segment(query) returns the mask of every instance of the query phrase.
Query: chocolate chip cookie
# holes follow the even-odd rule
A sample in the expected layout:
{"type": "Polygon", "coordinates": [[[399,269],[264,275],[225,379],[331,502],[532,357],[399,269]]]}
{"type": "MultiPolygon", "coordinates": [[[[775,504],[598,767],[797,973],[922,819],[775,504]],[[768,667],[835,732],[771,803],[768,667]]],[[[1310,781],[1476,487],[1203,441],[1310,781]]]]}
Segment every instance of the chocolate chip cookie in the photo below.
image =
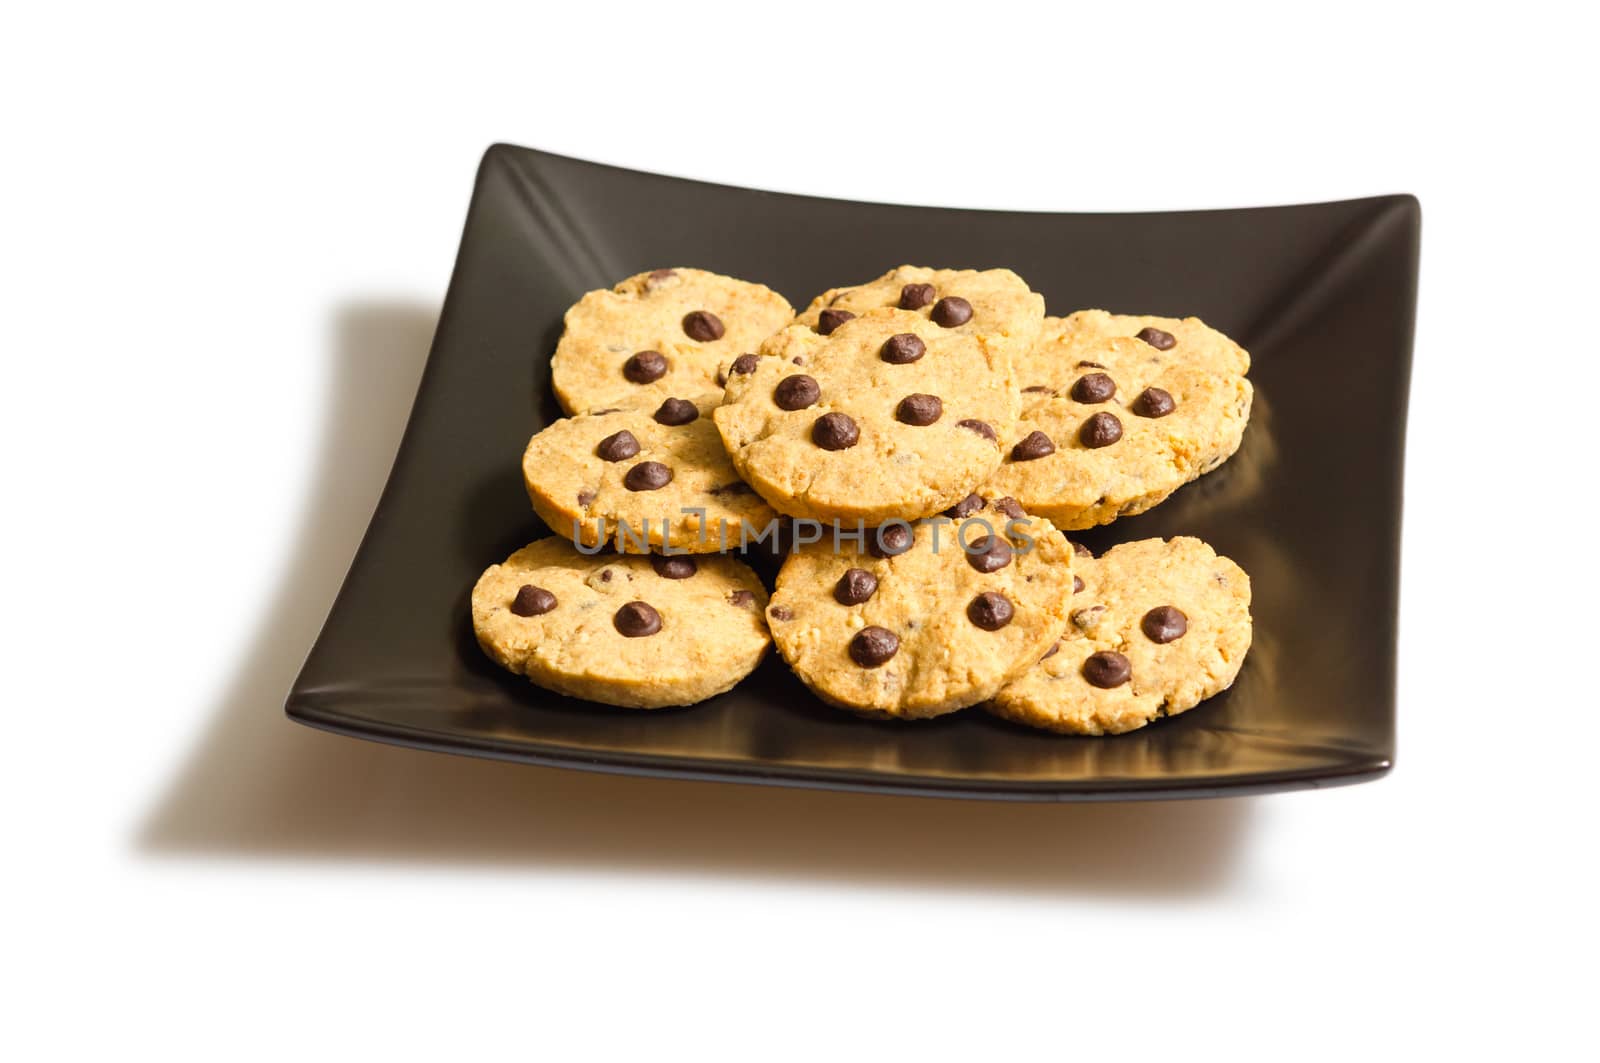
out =
{"type": "Polygon", "coordinates": [[[795,321],[827,334],[844,321],[871,311],[891,308],[919,314],[943,328],[982,339],[987,346],[1020,355],[1033,345],[1043,319],[1044,301],[1011,269],[955,270],[902,266],[863,284],[831,289],[814,299],[795,321]]]}
{"type": "Polygon", "coordinates": [[[1046,321],[1038,344],[1016,360],[1016,378],[1024,410],[1013,432],[1003,438],[1005,462],[984,487],[984,493],[1015,496],[1029,512],[1045,515],[1065,530],[1087,528],[1149,509],[1184,484],[1217,467],[1238,449],[1252,404],[1248,354],[1230,339],[1196,319],[1126,316],[1093,309],[1046,321]]]}
{"type": "Polygon", "coordinates": [[[792,321],[793,310],[783,296],[764,286],[696,269],[676,268],[637,274],[608,290],[590,291],[566,313],[564,331],[552,360],[552,387],[565,412],[573,414],[611,407],[654,405],[673,395],[692,401],[721,394],[717,367],[744,352],[754,351],[763,339],[792,321]]]}
{"type": "Polygon", "coordinates": [[[1160,717],[1177,715],[1232,685],[1252,641],[1250,579],[1239,566],[1196,538],[1180,537],[1167,541],[1148,539],[1115,546],[1098,559],[1079,558],[1076,570],[1084,585],[1073,597],[1066,635],[1018,679],[1001,689],[986,706],[994,715],[1056,732],[1098,735],[1128,732],[1160,717]]]}
{"type": "Polygon", "coordinates": [[[617,706],[645,708],[692,704],[729,689],[758,665],[770,642],[763,616],[768,597],[755,573],[731,556],[584,555],[559,536],[534,542],[485,572],[473,589],[471,603],[474,631],[485,653],[503,667],[557,693],[617,706]]]}
{"type": "Polygon", "coordinates": [[[654,407],[637,407],[560,419],[533,436],[523,456],[523,477],[534,509],[553,531],[589,547],[608,542],[618,551],[641,553],[653,548],[702,553],[739,547],[743,525],[758,536],[777,515],[735,473],[710,415],[716,400],[668,397],[654,407]]]}
{"type": "Polygon", "coordinates": [[[893,522],[867,532],[866,544],[834,540],[830,530],[821,529],[822,540],[800,547],[782,565],[767,616],[779,651],[801,680],[824,701],[860,714],[888,718],[934,717],[985,700],[1037,660],[1064,630],[1073,592],[1073,550],[1047,520],[1014,517],[1008,499],[959,507],[952,516],[915,522],[893,522]]]}
{"type": "MultiPolygon", "coordinates": [[[[1009,433],[1020,404],[1010,376],[1017,339],[1034,331],[1043,303],[1007,270],[1001,272],[1013,288],[1010,309],[979,320],[974,313],[946,326],[926,309],[875,308],[832,322],[824,311],[818,322],[793,324],[765,341],[756,358],[732,365],[723,402],[713,417],[739,474],[778,511],[794,517],[879,522],[928,516],[954,504],[999,466],[1001,437],[1009,433]]],[[[1001,307],[989,274],[957,274],[989,281],[992,287],[946,288],[948,299],[967,289],[978,305],[1001,307]]]]}

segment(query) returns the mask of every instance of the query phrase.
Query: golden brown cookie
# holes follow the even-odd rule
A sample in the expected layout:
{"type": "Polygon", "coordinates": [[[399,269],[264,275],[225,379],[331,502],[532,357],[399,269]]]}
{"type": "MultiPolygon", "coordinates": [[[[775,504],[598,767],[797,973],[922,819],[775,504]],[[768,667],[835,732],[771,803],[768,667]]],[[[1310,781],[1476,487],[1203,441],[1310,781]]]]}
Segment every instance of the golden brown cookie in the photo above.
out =
{"type": "Polygon", "coordinates": [[[565,329],[552,360],[552,387],[565,412],[572,414],[607,408],[644,405],[652,408],[671,395],[694,401],[721,395],[717,368],[742,353],[754,351],[762,340],[791,321],[793,310],[781,295],[764,286],[700,270],[680,267],[637,274],[611,288],[589,292],[565,314],[565,329]]]}
{"type": "Polygon", "coordinates": [[[1080,556],[1075,569],[1084,586],[1073,596],[1067,632],[1049,652],[985,706],[1000,717],[1052,731],[1093,735],[1122,733],[1141,727],[1158,717],[1178,715],[1232,685],[1252,641],[1250,580],[1243,569],[1196,538],[1179,537],[1168,541],[1149,539],[1118,545],[1096,560],[1080,556]]]}
{"type": "Polygon", "coordinates": [[[523,456],[524,479],[533,508],[554,532],[587,546],[609,543],[618,551],[642,553],[652,548],[704,553],[740,546],[742,524],[757,536],[777,515],[735,474],[710,415],[715,401],[702,399],[701,404],[670,397],[653,409],[641,407],[561,419],[534,435],[523,456]]]}
{"type": "Polygon", "coordinates": [[[791,554],[780,571],[767,618],[781,655],[804,683],[826,702],[864,715],[894,718],[935,717],[985,700],[1038,659],[1063,631],[1073,589],[1072,548],[1047,521],[1027,518],[1007,499],[983,508],[968,508],[957,518],[887,524],[862,547],[851,541],[835,542],[831,533],[791,554]]]}
{"type": "MultiPolygon", "coordinates": [[[[872,309],[819,333],[817,326],[798,324],[780,331],[761,346],[759,357],[739,360],[731,368],[723,403],[713,415],[738,473],[777,510],[790,516],[880,523],[891,518],[913,519],[939,512],[965,496],[999,465],[999,441],[1016,416],[1018,401],[1011,379],[1011,344],[994,332],[944,326],[920,311],[872,309]]],[[[1013,329],[1024,328],[1020,317],[1010,322],[1013,329]]]]}
{"type": "Polygon", "coordinates": [[[797,317],[795,322],[828,332],[838,323],[874,310],[895,309],[916,313],[957,332],[982,338],[986,346],[1020,357],[1033,346],[1043,319],[1044,303],[1011,269],[971,270],[936,269],[903,265],[873,280],[857,285],[830,289],[814,299],[797,317]]]}
{"type": "Polygon", "coordinates": [[[1246,378],[1250,356],[1230,339],[1198,320],[1116,315],[1090,310],[1047,320],[1038,344],[1016,361],[1015,379],[1022,394],[1023,412],[1012,433],[1004,438],[1005,462],[983,487],[983,494],[1015,496],[1028,511],[1047,516],[1064,529],[1084,529],[1149,509],[1184,484],[1217,467],[1238,449],[1250,410],[1253,389],[1246,378]]]}
{"type": "Polygon", "coordinates": [[[753,571],[730,556],[584,555],[559,536],[534,542],[485,572],[474,588],[471,601],[474,630],[483,650],[503,667],[557,693],[617,706],[645,708],[692,704],[729,689],[756,667],[770,642],[763,616],[768,597],[753,571]]]}

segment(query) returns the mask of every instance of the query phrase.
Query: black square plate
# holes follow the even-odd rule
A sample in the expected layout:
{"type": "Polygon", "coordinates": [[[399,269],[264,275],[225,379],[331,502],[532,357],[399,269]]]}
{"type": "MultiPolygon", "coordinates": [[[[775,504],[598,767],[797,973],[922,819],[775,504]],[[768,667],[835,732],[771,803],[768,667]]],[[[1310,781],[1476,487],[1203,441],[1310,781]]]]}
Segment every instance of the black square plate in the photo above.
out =
{"type": "Polygon", "coordinates": [[[890,792],[1038,800],[1219,795],[1325,785],[1377,777],[1392,764],[1402,460],[1419,252],[1420,205],[1409,195],[1260,209],[1134,214],[1047,214],[918,208],[793,196],[655,176],[505,145],[485,154],[435,343],[391,477],[333,610],[287,701],[290,717],[323,729],[422,748],[601,771],[890,792]],[[1195,710],[1120,738],[1046,736],[972,711],[914,724],[868,723],[820,704],[774,655],[736,690],[693,708],[642,713],[565,700],[495,668],[475,646],[467,596],[480,570],[547,531],[529,511],[518,462],[529,435],[559,414],[550,396],[548,366],[566,308],[584,293],[645,269],[687,264],[772,285],[799,307],[827,286],[867,279],[899,264],[1016,269],[1059,315],[1080,308],[1205,318],[1252,352],[1255,410],[1238,455],[1150,512],[1082,536],[1097,552],[1126,539],[1192,533],[1238,561],[1254,578],[1255,643],[1234,688],[1195,710]]]}

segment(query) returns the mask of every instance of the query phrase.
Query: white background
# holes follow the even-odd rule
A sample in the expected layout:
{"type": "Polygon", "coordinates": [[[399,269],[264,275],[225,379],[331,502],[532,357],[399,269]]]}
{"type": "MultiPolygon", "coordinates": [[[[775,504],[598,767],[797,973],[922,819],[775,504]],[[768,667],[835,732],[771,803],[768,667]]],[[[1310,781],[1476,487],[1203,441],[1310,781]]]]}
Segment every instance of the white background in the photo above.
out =
{"type": "Polygon", "coordinates": [[[1463,5],[1275,5],[1254,9],[896,4],[877,14],[847,3],[771,9],[752,1],[721,10],[566,3],[560,13],[366,5],[358,9],[29,5],[7,14],[0,42],[5,628],[1,1042],[9,1059],[66,1058],[852,1058],[1319,1058],[1412,1053],[1594,1059],[1596,637],[1593,512],[1597,375],[1594,34],[1570,15],[1525,2],[1480,18],[1463,5]],[[445,288],[478,156],[496,139],[690,177],[883,201],[1072,210],[1252,205],[1412,191],[1424,204],[1424,251],[1407,479],[1398,769],[1375,785],[1244,800],[1116,807],[1015,807],[596,777],[411,753],[311,732],[284,720],[280,703],[352,557],[392,457],[445,288]]]}

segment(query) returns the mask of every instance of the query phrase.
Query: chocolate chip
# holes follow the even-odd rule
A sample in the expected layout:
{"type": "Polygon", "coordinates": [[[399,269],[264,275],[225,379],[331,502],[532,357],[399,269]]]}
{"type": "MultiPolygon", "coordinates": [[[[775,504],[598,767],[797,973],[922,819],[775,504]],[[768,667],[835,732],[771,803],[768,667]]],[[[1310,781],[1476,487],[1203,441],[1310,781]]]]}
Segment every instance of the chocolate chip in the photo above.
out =
{"type": "Polygon", "coordinates": [[[1075,610],[1070,614],[1069,619],[1074,626],[1086,632],[1091,631],[1099,624],[1106,611],[1106,607],[1102,605],[1094,605],[1081,609],[1075,610]]]}
{"type": "Polygon", "coordinates": [[[1055,394],[1054,389],[1043,385],[1034,385],[1023,388],[1023,393],[1055,394]]]}
{"type": "Polygon", "coordinates": [[[881,666],[895,656],[899,647],[899,639],[893,632],[878,626],[869,626],[860,630],[852,639],[849,645],[849,655],[854,662],[864,668],[873,668],[881,666]]]}
{"type": "Polygon", "coordinates": [[[1045,433],[1035,430],[1015,445],[1011,452],[1011,458],[1015,463],[1039,459],[1055,452],[1055,445],[1045,433]]]}
{"type": "Polygon", "coordinates": [[[524,617],[530,617],[548,613],[556,607],[557,599],[552,593],[545,589],[531,585],[523,585],[519,589],[510,607],[510,611],[516,615],[524,617]]]}
{"type": "Polygon", "coordinates": [[[926,352],[925,344],[919,337],[910,333],[902,333],[891,336],[880,348],[879,356],[882,361],[892,364],[907,364],[919,360],[926,352]]]}
{"type": "Polygon", "coordinates": [[[975,539],[964,547],[966,559],[971,567],[982,573],[992,573],[1006,567],[1013,559],[1013,550],[1008,541],[1001,537],[987,534],[975,539]]]}
{"type": "Polygon", "coordinates": [[[1013,607],[1009,600],[1001,594],[991,591],[981,593],[972,599],[967,608],[967,616],[974,625],[986,631],[994,631],[1004,627],[1012,620],[1014,613],[1013,607]]]}
{"type": "Polygon", "coordinates": [[[1074,575],[1074,594],[1081,593],[1085,586],[1084,582],[1081,577],[1074,575]]]}
{"type": "Polygon", "coordinates": [[[1158,350],[1169,350],[1177,343],[1175,337],[1171,334],[1162,330],[1151,327],[1142,328],[1135,337],[1158,350]]]}
{"type": "Polygon", "coordinates": [[[1086,447],[1093,449],[1102,448],[1116,443],[1122,436],[1121,423],[1116,416],[1107,412],[1098,412],[1089,417],[1080,428],[1078,435],[1080,442],[1086,447]]]}
{"type": "Polygon", "coordinates": [[[614,615],[613,622],[617,631],[626,637],[634,638],[652,635],[661,630],[661,619],[657,610],[648,604],[641,601],[634,601],[623,605],[614,615]]]}
{"type": "Polygon", "coordinates": [[[1170,394],[1162,388],[1148,387],[1135,398],[1130,408],[1136,415],[1149,418],[1157,418],[1166,416],[1175,410],[1175,402],[1170,394]]]}
{"type": "Polygon", "coordinates": [[[1020,503],[1014,498],[1008,496],[997,499],[993,504],[998,511],[1013,519],[1020,520],[1025,518],[1026,514],[1020,503]]]}
{"type": "Polygon", "coordinates": [[[1087,367],[1092,368],[1103,369],[1108,368],[1101,363],[1091,361],[1081,360],[1075,364],[1077,368],[1082,368],[1087,367]]]}
{"type": "Polygon", "coordinates": [[[653,417],[657,423],[668,426],[678,426],[691,423],[699,418],[699,411],[694,403],[681,398],[667,398],[656,411],[653,417]]]}
{"type": "Polygon", "coordinates": [[[712,487],[708,492],[714,496],[731,495],[740,495],[752,493],[752,489],[742,481],[735,481],[730,483],[712,487]]]}
{"type": "Polygon", "coordinates": [[[743,375],[751,373],[759,366],[759,357],[751,352],[740,355],[734,359],[731,365],[732,372],[743,375]]]}
{"type": "Polygon", "coordinates": [[[914,536],[908,524],[902,521],[894,521],[879,527],[868,533],[866,546],[868,553],[877,558],[884,559],[905,553],[913,546],[914,536]]]}
{"type": "Polygon", "coordinates": [[[846,321],[853,319],[856,315],[850,311],[830,308],[822,311],[819,315],[816,331],[820,334],[826,336],[831,334],[846,321]]]}
{"type": "Polygon", "coordinates": [[[578,492],[577,499],[578,504],[583,507],[587,507],[595,501],[596,494],[593,490],[583,489],[578,492]]]}
{"type": "Polygon", "coordinates": [[[708,311],[698,310],[686,315],[682,321],[683,330],[690,338],[699,342],[708,342],[720,339],[725,333],[725,326],[717,316],[708,311]]]}
{"type": "Polygon", "coordinates": [[[754,593],[748,590],[740,589],[732,592],[729,598],[729,602],[736,607],[744,607],[754,603],[756,599],[754,593]]]}
{"type": "Polygon", "coordinates": [[[787,621],[793,619],[794,614],[792,609],[786,606],[774,605],[769,610],[769,615],[774,619],[782,621],[787,621]]]}
{"type": "Polygon", "coordinates": [[[1073,543],[1072,547],[1076,556],[1092,559],[1094,555],[1092,551],[1084,545],[1080,543],[1073,543]]]}
{"type": "Polygon", "coordinates": [[[648,350],[636,353],[624,363],[623,374],[628,381],[638,384],[647,384],[658,380],[666,373],[668,366],[665,358],[660,352],[648,350]]]}
{"type": "Polygon", "coordinates": [[[950,328],[960,326],[971,319],[973,312],[971,304],[965,299],[954,296],[948,296],[939,300],[934,306],[930,315],[932,320],[941,327],[950,328]]]}
{"type": "Polygon", "coordinates": [[[964,419],[957,422],[958,427],[964,428],[974,432],[992,442],[997,442],[997,435],[994,429],[986,422],[976,419],[964,419]]]}
{"type": "Polygon", "coordinates": [[[602,438],[596,448],[596,454],[604,460],[614,462],[633,457],[639,453],[640,446],[635,436],[627,430],[622,430],[602,438]]]}
{"type": "Polygon", "coordinates": [[[910,283],[902,287],[898,304],[899,308],[905,310],[915,310],[923,307],[934,301],[936,293],[934,285],[923,283],[910,283]]]}
{"type": "Polygon", "coordinates": [[[903,423],[914,426],[928,426],[938,421],[942,414],[942,402],[937,396],[919,393],[905,396],[896,407],[896,419],[903,423]]]}
{"type": "Polygon", "coordinates": [[[773,393],[773,400],[781,409],[791,411],[804,409],[816,403],[820,397],[820,386],[814,378],[805,374],[796,374],[784,378],[776,386],[773,393]]]}
{"type": "Polygon", "coordinates": [[[825,450],[837,451],[853,447],[859,440],[859,429],[855,422],[847,415],[839,412],[830,412],[819,417],[814,424],[811,435],[814,443],[825,450]]]}
{"type": "Polygon", "coordinates": [[[1071,388],[1070,395],[1073,400],[1086,404],[1096,404],[1108,401],[1116,394],[1116,384],[1109,375],[1102,373],[1092,373],[1078,378],[1071,388]]]}
{"type": "Polygon", "coordinates": [[[1163,644],[1172,642],[1183,636],[1187,631],[1187,619],[1184,613],[1172,606],[1164,605],[1152,609],[1145,614],[1141,622],[1141,630],[1153,642],[1163,644]]]}
{"type": "Polygon", "coordinates": [[[607,568],[602,570],[599,574],[600,581],[608,583],[611,582],[613,578],[613,573],[611,569],[607,568]]]}
{"type": "Polygon", "coordinates": [[[1060,643],[1059,641],[1052,645],[1052,647],[1039,659],[1042,661],[1056,655],[1060,650],[1060,643]]]}
{"type": "Polygon", "coordinates": [[[837,582],[833,594],[836,601],[841,605],[852,606],[864,603],[872,597],[878,586],[878,579],[871,573],[861,568],[851,568],[844,573],[837,582]]]}
{"type": "Polygon", "coordinates": [[[985,500],[977,494],[973,493],[968,495],[954,506],[944,511],[945,515],[958,520],[964,519],[981,510],[985,504],[985,500]]]}
{"type": "Polygon", "coordinates": [[[630,468],[624,477],[624,485],[631,491],[643,491],[661,489],[673,480],[673,472],[669,467],[659,462],[645,461],[630,468]]]}
{"type": "Polygon", "coordinates": [[[645,287],[648,292],[657,288],[664,282],[676,276],[676,271],[672,269],[659,269],[650,272],[645,281],[645,287]]]}
{"type": "Polygon", "coordinates": [[[1082,670],[1085,679],[1094,686],[1105,689],[1111,689],[1128,681],[1131,676],[1131,666],[1125,655],[1112,651],[1101,651],[1090,656],[1084,663],[1082,670]]]}
{"type": "Polygon", "coordinates": [[[650,554],[650,562],[655,572],[663,578],[674,580],[686,579],[696,574],[697,564],[692,557],[680,555],[667,556],[650,554]]]}

